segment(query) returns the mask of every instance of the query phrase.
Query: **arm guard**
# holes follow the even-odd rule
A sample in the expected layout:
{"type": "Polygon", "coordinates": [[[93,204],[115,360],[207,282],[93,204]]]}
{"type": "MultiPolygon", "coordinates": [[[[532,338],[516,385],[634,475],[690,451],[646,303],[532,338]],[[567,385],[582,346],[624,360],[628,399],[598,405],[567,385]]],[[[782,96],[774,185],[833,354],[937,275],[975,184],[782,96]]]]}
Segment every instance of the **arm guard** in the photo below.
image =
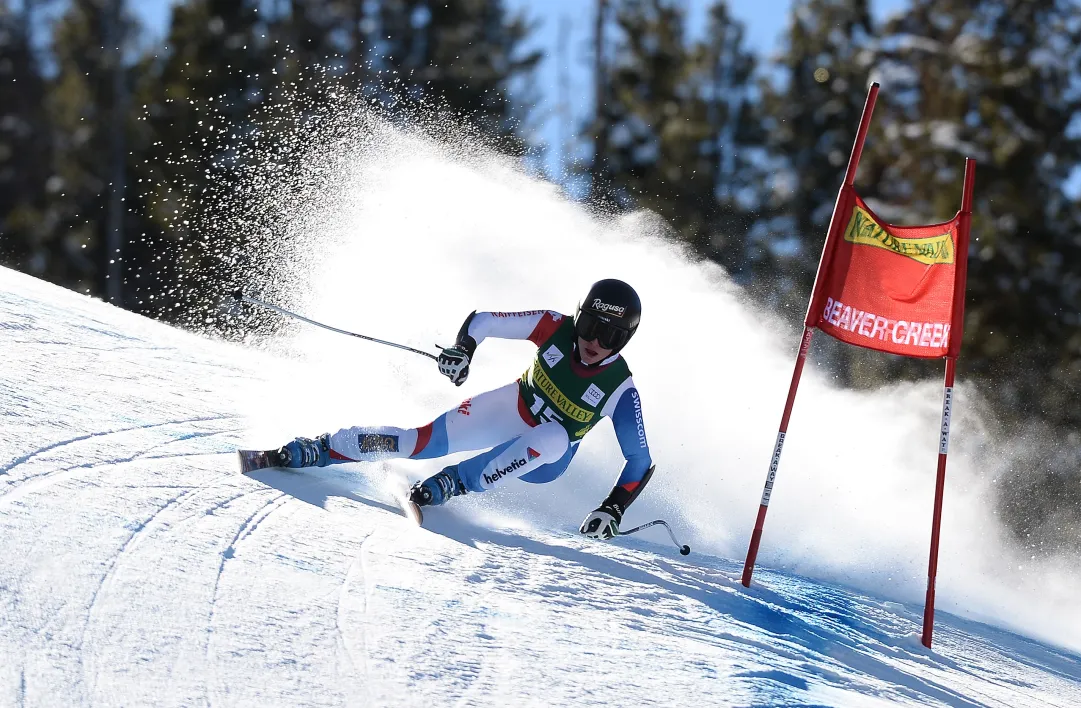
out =
{"type": "Polygon", "coordinates": [[[458,333],[456,340],[455,345],[467,353],[471,360],[474,355],[478,344],[474,338],[469,334],[469,327],[477,313],[475,309],[465,320],[458,333]]]}
{"type": "Polygon", "coordinates": [[[616,485],[611,491],[602,504],[601,508],[613,508],[618,510],[617,521],[621,521],[622,515],[633,501],[636,499],[649,481],[655,470],[655,465],[651,465],[643,477],[631,491],[626,486],[616,485]]]}

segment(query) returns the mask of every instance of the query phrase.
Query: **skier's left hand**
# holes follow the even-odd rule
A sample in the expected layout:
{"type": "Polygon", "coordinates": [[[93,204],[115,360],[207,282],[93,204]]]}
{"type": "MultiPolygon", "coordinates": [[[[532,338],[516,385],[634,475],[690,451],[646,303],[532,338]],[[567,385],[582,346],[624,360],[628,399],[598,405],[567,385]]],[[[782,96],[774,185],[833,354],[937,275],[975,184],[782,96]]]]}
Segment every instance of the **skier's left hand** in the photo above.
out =
{"type": "Polygon", "coordinates": [[[619,524],[621,520],[621,510],[613,504],[603,504],[587,516],[580,528],[580,533],[587,537],[605,540],[609,540],[619,534],[619,524]]]}

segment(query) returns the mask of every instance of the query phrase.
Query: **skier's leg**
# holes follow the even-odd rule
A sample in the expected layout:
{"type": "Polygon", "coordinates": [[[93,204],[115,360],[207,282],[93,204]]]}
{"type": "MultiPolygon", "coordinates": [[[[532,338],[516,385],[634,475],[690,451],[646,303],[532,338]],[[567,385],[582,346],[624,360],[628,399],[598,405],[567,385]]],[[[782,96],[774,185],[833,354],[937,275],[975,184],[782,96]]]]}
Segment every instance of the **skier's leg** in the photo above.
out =
{"type": "Polygon", "coordinates": [[[415,485],[411,491],[411,500],[422,506],[443,504],[451,497],[470,491],[483,492],[510,479],[546,468],[552,469],[553,479],[561,473],[573,456],[565,429],[557,423],[549,422],[530,429],[521,435],[501,444],[490,450],[455,465],[448,466],[438,473],[415,485]]]}
{"type": "Polygon", "coordinates": [[[441,415],[426,426],[406,429],[390,426],[368,426],[344,428],[332,434],[326,434],[314,440],[298,438],[283,448],[289,467],[318,466],[347,462],[368,461],[397,458],[429,459],[461,451],[483,449],[529,430],[529,425],[518,412],[518,383],[511,383],[498,389],[480,394],[441,415]]]}
{"type": "Polygon", "coordinates": [[[541,466],[519,477],[520,480],[531,484],[543,484],[553,481],[562,475],[566,471],[578,448],[578,442],[571,444],[562,457],[558,460],[541,466]]]}
{"type": "Polygon", "coordinates": [[[523,416],[518,387],[516,381],[502,387],[480,394],[464,401],[457,407],[448,411],[428,425],[418,429],[418,438],[413,452],[409,457],[416,459],[429,459],[454,453],[488,448],[529,431],[534,424],[523,416]]]}
{"type": "Polygon", "coordinates": [[[570,461],[568,436],[565,429],[557,422],[548,422],[534,428],[514,439],[458,464],[458,476],[469,491],[482,492],[504,483],[508,479],[520,477],[547,465],[557,466],[561,462],[564,468],[570,461]]]}

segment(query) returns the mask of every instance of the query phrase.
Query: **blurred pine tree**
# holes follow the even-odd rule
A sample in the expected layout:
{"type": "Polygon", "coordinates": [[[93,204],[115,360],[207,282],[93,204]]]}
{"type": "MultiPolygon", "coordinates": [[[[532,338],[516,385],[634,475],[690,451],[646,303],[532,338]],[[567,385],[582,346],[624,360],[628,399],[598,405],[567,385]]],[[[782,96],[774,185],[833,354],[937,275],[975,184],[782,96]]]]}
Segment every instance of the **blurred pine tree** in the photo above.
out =
{"type": "Polygon", "coordinates": [[[680,3],[669,0],[625,0],[615,5],[615,23],[618,37],[610,67],[609,94],[606,112],[611,119],[605,151],[613,199],[624,208],[649,208],[665,218],[677,232],[680,239],[699,251],[709,243],[708,222],[714,211],[717,172],[707,145],[712,134],[707,101],[694,84],[696,68],[691,48],[685,37],[685,14],[680,3]]]}
{"type": "Polygon", "coordinates": [[[499,151],[520,155],[527,149],[523,127],[527,122],[528,79],[541,56],[539,52],[524,51],[523,44],[531,28],[521,16],[510,15],[501,0],[385,0],[378,5],[378,40],[372,46],[376,56],[375,69],[385,72],[379,87],[388,103],[401,102],[406,106],[419,105],[456,123],[469,123],[499,151]],[[518,100],[511,99],[512,84],[517,88],[518,100]]]}
{"type": "MultiPolygon", "coordinates": [[[[780,164],[774,176],[775,215],[767,226],[772,241],[771,252],[774,262],[770,302],[787,309],[794,319],[803,317],[837,194],[844,175],[865,100],[872,59],[873,25],[867,0],[796,0],[792,11],[785,49],[775,68],[780,70],[777,80],[763,82],[765,127],[769,148],[780,164]]],[[[869,164],[861,163],[857,186],[876,183],[869,164]]],[[[875,140],[877,126],[873,124],[870,140],[875,140]]]]}
{"type": "Polygon", "coordinates": [[[612,48],[604,42],[603,25],[597,33],[603,44],[595,49],[598,70],[608,72],[597,80],[597,92],[605,100],[587,129],[595,150],[590,168],[594,183],[593,200],[627,209],[644,208],[658,213],[674,228],[676,238],[700,255],[711,257],[739,273],[753,257],[743,248],[752,213],[762,207],[761,178],[765,158],[753,94],[754,57],[742,46],[742,26],[728,15],[724,2],[712,7],[705,40],[693,43],[686,36],[683,4],[672,0],[624,0],[613,4],[612,48]]]}
{"type": "MultiPolygon", "coordinates": [[[[109,214],[111,183],[124,164],[135,159],[131,152],[115,142],[116,135],[111,129],[117,120],[128,123],[129,114],[120,115],[126,94],[133,78],[121,69],[122,86],[117,80],[116,61],[133,47],[140,30],[130,15],[124,13],[122,0],[73,0],[54,27],[51,46],[56,72],[49,82],[45,103],[52,129],[53,161],[52,189],[48,190],[48,211],[55,266],[51,279],[78,290],[105,297],[110,263],[118,254],[108,251],[109,214]]],[[[121,202],[118,227],[125,234],[136,230],[121,202]]],[[[116,304],[125,305],[123,293],[116,304]]],[[[124,132],[130,132],[130,125],[123,125],[124,132]]]]}
{"type": "Polygon", "coordinates": [[[45,108],[46,80],[32,46],[31,29],[35,21],[33,2],[23,2],[19,13],[13,12],[7,0],[0,0],[0,263],[55,281],[77,285],[81,271],[79,267],[72,268],[72,259],[55,237],[54,225],[47,209],[46,192],[59,190],[59,180],[50,180],[52,159],[50,123],[45,108]]]}
{"type": "Polygon", "coordinates": [[[718,2],[710,8],[706,36],[694,47],[695,91],[706,100],[706,121],[709,127],[709,137],[703,148],[704,158],[712,165],[715,172],[713,191],[716,202],[709,224],[709,242],[704,249],[705,254],[723,265],[737,282],[762,295],[758,284],[770,278],[772,266],[766,230],[755,226],[769,221],[774,207],[769,185],[772,161],[766,146],[768,140],[757,83],[758,59],[746,46],[743,25],[732,17],[725,2],[718,2]]]}
{"type": "Polygon", "coordinates": [[[129,264],[134,308],[156,317],[181,320],[191,308],[204,307],[206,298],[215,298],[217,294],[200,292],[190,275],[204,272],[216,263],[215,253],[231,253],[237,244],[220,242],[241,240],[245,234],[196,233],[197,224],[205,227],[210,220],[197,221],[197,215],[214,212],[214,201],[233,190],[249,154],[245,147],[258,137],[262,128],[256,121],[257,114],[279,82],[273,73],[278,58],[256,0],[192,0],[172,7],[170,30],[162,50],[140,62],[136,101],[143,116],[132,132],[140,147],[132,172],[140,199],[134,206],[146,216],[138,234],[129,234],[129,264]]]}

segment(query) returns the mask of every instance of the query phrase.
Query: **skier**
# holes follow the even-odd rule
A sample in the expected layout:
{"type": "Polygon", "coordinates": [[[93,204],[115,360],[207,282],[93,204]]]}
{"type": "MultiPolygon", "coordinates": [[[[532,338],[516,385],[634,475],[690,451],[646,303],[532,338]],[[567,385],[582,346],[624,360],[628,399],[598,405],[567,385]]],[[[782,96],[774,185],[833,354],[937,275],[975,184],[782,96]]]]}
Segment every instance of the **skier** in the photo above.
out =
{"type": "Polygon", "coordinates": [[[486,491],[515,477],[531,483],[548,483],[564,473],[585,434],[605,416],[610,416],[626,462],[610,495],[583,521],[579,532],[592,538],[609,539],[618,534],[623,513],[643,489],[653,472],[642,416],[641,401],[621,352],[639,326],[641,302],[631,285],[609,278],[593,284],[573,319],[553,311],[501,312],[473,312],[466,318],[454,345],[443,350],[438,358],[438,369],[459,387],[466,380],[477,346],[489,337],[531,340],[538,348],[534,361],[517,381],[468,399],[423,427],[408,429],[393,427],[350,427],[313,439],[297,438],[277,451],[280,465],[293,468],[392,458],[430,459],[462,451],[491,449],[447,468],[410,488],[410,500],[420,506],[439,505],[460,494],[486,491]]]}

